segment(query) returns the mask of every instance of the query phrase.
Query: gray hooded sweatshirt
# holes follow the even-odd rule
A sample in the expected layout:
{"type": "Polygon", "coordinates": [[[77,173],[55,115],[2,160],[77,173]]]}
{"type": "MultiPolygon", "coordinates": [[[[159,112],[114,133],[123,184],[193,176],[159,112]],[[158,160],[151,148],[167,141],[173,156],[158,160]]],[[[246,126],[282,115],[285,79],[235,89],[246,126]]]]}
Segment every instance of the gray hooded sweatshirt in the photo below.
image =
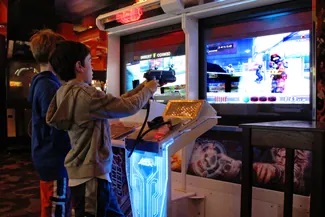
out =
{"type": "Polygon", "coordinates": [[[65,159],[65,166],[67,170],[69,178],[74,179],[96,177],[110,172],[112,164],[112,151],[110,135],[110,127],[107,119],[114,118],[120,118],[132,115],[141,109],[148,101],[155,91],[148,88],[141,84],[136,88],[119,97],[115,97],[110,94],[106,94],[83,82],[71,80],[59,88],[56,94],[52,100],[47,111],[46,122],[50,125],[62,130],[68,131],[71,143],[71,149],[68,153],[65,159]]]}

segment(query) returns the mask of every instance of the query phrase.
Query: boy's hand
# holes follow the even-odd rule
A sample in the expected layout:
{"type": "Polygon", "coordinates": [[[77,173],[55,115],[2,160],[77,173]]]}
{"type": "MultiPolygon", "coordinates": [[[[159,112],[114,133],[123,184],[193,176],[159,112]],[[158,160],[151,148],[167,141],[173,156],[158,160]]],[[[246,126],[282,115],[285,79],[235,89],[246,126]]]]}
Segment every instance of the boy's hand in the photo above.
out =
{"type": "Polygon", "coordinates": [[[159,84],[158,80],[152,80],[147,82],[143,85],[146,87],[150,89],[153,93],[156,92],[157,88],[159,85],[159,84]]]}

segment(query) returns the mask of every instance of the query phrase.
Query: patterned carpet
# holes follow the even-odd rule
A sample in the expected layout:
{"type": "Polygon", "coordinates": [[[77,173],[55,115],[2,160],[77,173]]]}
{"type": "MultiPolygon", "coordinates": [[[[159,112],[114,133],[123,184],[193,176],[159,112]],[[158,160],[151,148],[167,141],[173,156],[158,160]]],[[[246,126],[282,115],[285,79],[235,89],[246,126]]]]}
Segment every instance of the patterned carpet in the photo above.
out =
{"type": "MultiPolygon", "coordinates": [[[[10,154],[6,153],[5,154],[0,152],[0,217],[40,217],[40,210],[39,181],[38,176],[35,171],[32,164],[30,151],[25,150],[23,151],[14,151],[10,154]]],[[[125,175],[125,155],[124,150],[117,148],[113,148],[114,156],[112,172],[111,176],[112,182],[120,204],[121,204],[121,208],[126,217],[132,217],[131,208],[128,191],[127,182],[125,175]]]]}
{"type": "Polygon", "coordinates": [[[4,153],[0,154],[0,217],[36,217],[40,216],[39,182],[37,174],[36,174],[30,159],[30,153],[10,153],[12,154],[4,153]]]}

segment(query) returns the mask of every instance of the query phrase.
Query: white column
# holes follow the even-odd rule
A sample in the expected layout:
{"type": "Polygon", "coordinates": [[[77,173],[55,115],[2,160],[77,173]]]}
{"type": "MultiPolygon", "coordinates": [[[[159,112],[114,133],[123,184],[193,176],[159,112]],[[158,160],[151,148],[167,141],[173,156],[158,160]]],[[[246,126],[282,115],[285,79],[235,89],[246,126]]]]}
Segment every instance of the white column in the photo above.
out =
{"type": "Polygon", "coordinates": [[[107,62],[107,77],[106,75],[107,81],[107,92],[112,94],[115,96],[120,96],[120,36],[118,35],[112,35],[108,34],[108,41],[107,62]]]}
{"type": "Polygon", "coordinates": [[[198,64],[198,51],[199,47],[198,42],[198,20],[192,17],[186,16],[186,14],[182,14],[182,28],[185,34],[185,43],[186,65],[186,87],[187,99],[192,99],[190,100],[198,99],[198,87],[199,89],[198,78],[199,73],[198,64]]]}

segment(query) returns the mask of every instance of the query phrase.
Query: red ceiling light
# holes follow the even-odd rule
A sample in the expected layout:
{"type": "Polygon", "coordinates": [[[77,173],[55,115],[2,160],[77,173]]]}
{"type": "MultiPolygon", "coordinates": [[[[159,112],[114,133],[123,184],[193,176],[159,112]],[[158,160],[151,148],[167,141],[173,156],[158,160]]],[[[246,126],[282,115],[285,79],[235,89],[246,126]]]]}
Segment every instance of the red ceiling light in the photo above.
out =
{"type": "Polygon", "coordinates": [[[120,13],[116,14],[116,21],[120,23],[125,24],[133,22],[140,20],[141,17],[143,13],[143,9],[141,7],[137,7],[135,8],[131,8],[133,9],[126,10],[120,13]]]}

